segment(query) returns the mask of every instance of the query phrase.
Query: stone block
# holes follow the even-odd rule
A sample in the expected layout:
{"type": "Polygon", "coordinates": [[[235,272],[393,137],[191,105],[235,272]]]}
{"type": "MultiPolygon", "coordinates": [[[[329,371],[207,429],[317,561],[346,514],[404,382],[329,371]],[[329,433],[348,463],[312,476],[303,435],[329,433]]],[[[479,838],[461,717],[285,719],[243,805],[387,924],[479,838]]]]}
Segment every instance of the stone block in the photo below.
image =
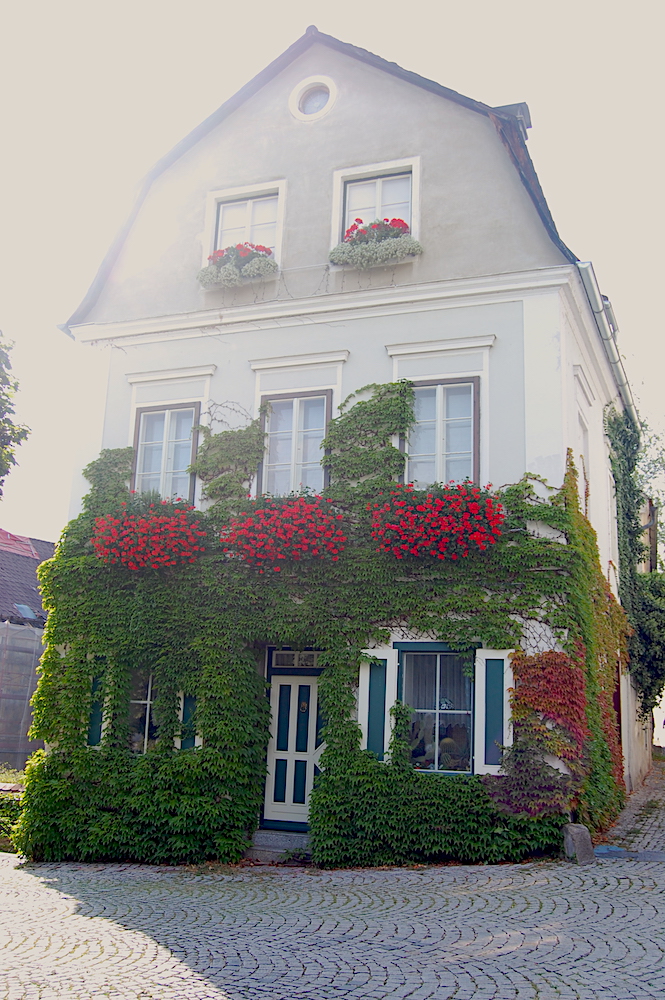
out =
{"type": "Polygon", "coordinates": [[[582,824],[576,824],[570,823],[563,826],[564,842],[564,851],[567,857],[579,864],[591,864],[595,862],[594,850],[588,828],[582,824]]]}

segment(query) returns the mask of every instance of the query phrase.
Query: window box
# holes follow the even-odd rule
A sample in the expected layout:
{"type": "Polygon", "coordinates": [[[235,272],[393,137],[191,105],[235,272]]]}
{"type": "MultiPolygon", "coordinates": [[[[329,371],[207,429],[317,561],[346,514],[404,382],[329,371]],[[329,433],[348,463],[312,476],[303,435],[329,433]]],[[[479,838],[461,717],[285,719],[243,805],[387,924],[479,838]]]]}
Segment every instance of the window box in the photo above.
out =
{"type": "Polygon", "coordinates": [[[361,269],[397,263],[405,258],[417,256],[423,252],[423,246],[411,236],[408,224],[403,219],[378,219],[370,223],[365,223],[359,216],[346,231],[342,242],[331,250],[329,257],[331,263],[361,269]]]}
{"type": "Polygon", "coordinates": [[[220,287],[232,287],[240,285],[246,280],[265,279],[274,276],[278,270],[278,266],[272,255],[272,248],[247,242],[215,251],[208,259],[210,263],[198,273],[198,280],[205,289],[220,287]]]}

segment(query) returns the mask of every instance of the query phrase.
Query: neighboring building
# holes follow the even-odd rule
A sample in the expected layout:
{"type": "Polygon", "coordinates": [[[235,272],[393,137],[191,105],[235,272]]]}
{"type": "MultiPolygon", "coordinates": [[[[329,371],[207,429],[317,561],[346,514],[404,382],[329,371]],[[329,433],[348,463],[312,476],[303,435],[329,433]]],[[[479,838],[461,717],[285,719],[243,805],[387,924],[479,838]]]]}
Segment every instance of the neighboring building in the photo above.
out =
{"type": "Polygon", "coordinates": [[[0,533],[0,763],[9,763],[13,768],[22,769],[31,753],[44,745],[39,741],[30,741],[27,734],[31,723],[30,700],[37,684],[36,669],[43,650],[42,638],[46,615],[41,606],[36,570],[39,564],[53,555],[54,546],[51,542],[15,535],[2,529],[0,533]]]}
{"type": "MultiPolygon", "coordinates": [[[[408,378],[416,385],[416,429],[407,445],[407,480],[425,483],[471,478],[500,487],[533,472],[558,488],[564,479],[567,449],[572,449],[589,485],[589,517],[597,533],[602,565],[615,587],[618,561],[613,485],[603,421],[606,406],[636,412],[616,346],[614,318],[589,263],[580,263],[559,237],[525,145],[530,119],[525,103],[493,109],[309,27],[306,34],[163,158],[149,175],[130,219],[67,328],[79,342],[107,347],[110,367],[102,448],[136,447],[135,489],[199,497],[199,487],[186,473],[195,449],[192,428],[205,418],[211,402],[232,401],[254,416],[269,402],[266,455],[258,476],[258,491],[285,494],[303,484],[319,491],[324,486],[319,447],[328,422],[348,395],[364,385],[408,378]],[[403,218],[425,251],[395,264],[361,270],[329,264],[328,254],[355,219],[403,218]],[[202,290],[195,277],[215,250],[247,241],[269,247],[280,270],[264,280],[202,290]]],[[[497,773],[496,743],[510,740],[506,690],[511,686],[510,650],[478,649],[475,689],[454,657],[417,639],[405,644],[398,638],[376,653],[385,664],[374,686],[369,665],[361,670],[357,712],[367,745],[381,754],[388,742],[390,708],[397,695],[398,671],[404,671],[405,699],[416,703],[422,670],[457,688],[438,691],[438,710],[449,714],[454,700],[459,719],[448,725],[449,768],[478,773],[497,773]],[[499,691],[490,740],[485,681],[499,691]]],[[[276,797],[277,775],[305,760],[309,787],[318,752],[313,738],[309,748],[280,750],[270,742],[265,825],[306,823],[306,796],[276,797]]],[[[649,767],[650,732],[637,722],[635,689],[625,674],[619,690],[627,788],[639,782],[649,767]]],[[[314,652],[278,651],[266,658],[267,676],[282,675],[271,696],[276,718],[281,688],[298,685],[314,705],[317,673],[314,652]]]]}

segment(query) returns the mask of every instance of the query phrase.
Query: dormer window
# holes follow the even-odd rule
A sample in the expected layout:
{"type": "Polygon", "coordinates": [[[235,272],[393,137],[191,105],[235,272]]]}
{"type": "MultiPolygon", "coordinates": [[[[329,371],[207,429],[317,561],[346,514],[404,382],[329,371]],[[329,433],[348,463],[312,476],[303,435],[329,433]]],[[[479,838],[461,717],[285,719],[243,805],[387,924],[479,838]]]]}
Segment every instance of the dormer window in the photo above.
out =
{"type": "Polygon", "coordinates": [[[363,223],[370,223],[377,219],[401,219],[411,227],[411,172],[393,175],[383,176],[345,182],[345,191],[344,232],[358,219],[362,219],[363,223]]]}
{"type": "Polygon", "coordinates": [[[261,197],[249,198],[241,201],[219,202],[218,208],[215,249],[220,249],[246,242],[267,247],[274,252],[277,238],[278,194],[261,197]]]}

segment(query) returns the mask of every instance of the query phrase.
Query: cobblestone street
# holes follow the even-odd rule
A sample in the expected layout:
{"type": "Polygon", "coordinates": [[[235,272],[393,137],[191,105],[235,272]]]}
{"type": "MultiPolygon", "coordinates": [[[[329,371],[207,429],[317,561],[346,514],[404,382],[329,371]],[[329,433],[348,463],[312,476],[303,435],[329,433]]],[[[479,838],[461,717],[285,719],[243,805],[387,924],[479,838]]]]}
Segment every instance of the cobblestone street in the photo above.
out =
{"type": "Polygon", "coordinates": [[[603,860],[583,868],[563,861],[492,866],[322,872],[308,868],[247,867],[197,871],[124,865],[22,864],[14,855],[0,855],[1,1000],[84,1000],[101,997],[129,1000],[363,1000],[370,998],[520,1000],[657,998],[665,995],[665,863],[619,859],[603,860]]]}

